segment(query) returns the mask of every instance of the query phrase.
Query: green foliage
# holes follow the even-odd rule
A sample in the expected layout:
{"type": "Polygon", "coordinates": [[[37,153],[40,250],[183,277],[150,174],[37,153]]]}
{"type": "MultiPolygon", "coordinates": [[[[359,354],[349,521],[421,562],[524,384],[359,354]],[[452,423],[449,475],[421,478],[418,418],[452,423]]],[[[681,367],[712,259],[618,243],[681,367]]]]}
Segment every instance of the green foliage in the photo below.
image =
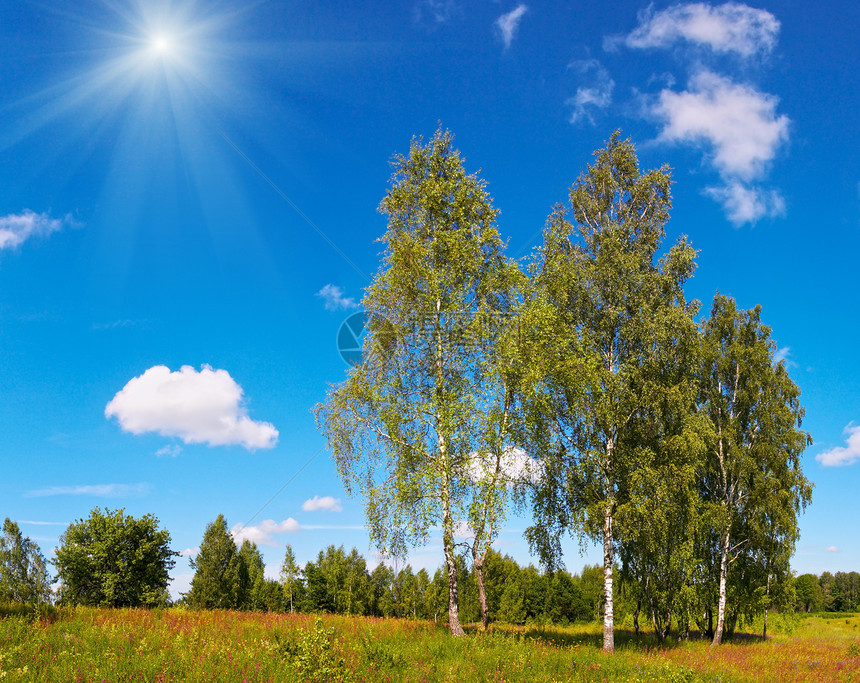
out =
{"type": "Polygon", "coordinates": [[[318,616],[314,622],[313,629],[301,629],[297,642],[296,650],[290,661],[291,665],[301,680],[311,683],[325,683],[336,680],[345,683],[354,679],[345,665],[344,660],[337,652],[337,641],[334,628],[327,628],[318,616]]]}
{"type": "Polygon", "coordinates": [[[80,519],[70,525],[61,537],[54,561],[61,584],[58,593],[62,604],[121,607],[151,607],[167,604],[168,571],[174,567],[176,553],[169,548],[170,536],[167,530],[158,528],[158,519],[150,513],[138,519],[124,513],[123,509],[113,510],[94,508],[86,520],[80,519]]]}
{"type": "Polygon", "coordinates": [[[520,272],[503,254],[504,246],[495,227],[496,213],[482,179],[466,173],[450,133],[439,130],[427,144],[414,140],[408,155],[394,157],[392,184],[379,209],[388,217],[383,265],[362,299],[368,320],[363,362],[351,371],[345,383],[330,390],[325,403],[316,407],[317,422],[324,432],[347,491],[358,485],[366,499],[366,511],[371,540],[388,557],[402,556],[409,545],[424,544],[435,525],[441,527],[449,584],[449,616],[452,632],[462,633],[458,618],[454,531],[459,521],[472,521],[477,557],[481,559],[504,516],[508,487],[500,462],[510,447],[512,391],[498,350],[507,331],[506,315],[513,309],[520,272]]]}
{"type": "MultiPolygon", "coordinates": [[[[612,650],[613,589],[612,574],[615,549],[640,528],[641,514],[621,514],[626,504],[638,505],[647,487],[630,486],[633,474],[643,471],[659,479],[660,456],[667,440],[683,432],[685,415],[691,408],[689,382],[683,371],[697,337],[692,317],[697,305],[685,303],[683,285],[693,272],[695,251],[682,239],[657,261],[670,207],[670,179],[667,167],[640,173],[633,144],[615,133],[570,190],[570,210],[558,206],[547,221],[541,258],[535,269],[532,316],[545,321],[540,337],[545,340],[544,367],[529,403],[535,420],[533,451],[542,453],[542,477],[534,500],[536,523],[528,531],[529,542],[549,567],[560,563],[560,537],[567,532],[601,541],[604,547],[604,590],[605,648],[612,650]]],[[[644,554],[650,556],[653,548],[642,546],[644,554]]]]}
{"type": "Polygon", "coordinates": [[[50,581],[47,571],[45,559],[36,543],[23,535],[15,522],[6,517],[3,526],[3,533],[0,537],[0,602],[36,604],[48,602],[51,596],[50,581]]]}

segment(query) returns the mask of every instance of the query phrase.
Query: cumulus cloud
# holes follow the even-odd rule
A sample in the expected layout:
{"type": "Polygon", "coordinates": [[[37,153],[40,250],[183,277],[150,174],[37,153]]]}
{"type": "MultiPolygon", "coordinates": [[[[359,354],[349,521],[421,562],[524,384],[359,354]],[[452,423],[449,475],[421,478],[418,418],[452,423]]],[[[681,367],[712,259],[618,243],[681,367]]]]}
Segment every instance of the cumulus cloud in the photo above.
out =
{"type": "Polygon", "coordinates": [[[623,40],[627,46],[633,48],[657,48],[668,47],[678,42],[686,42],[704,46],[718,53],[735,53],[743,57],[750,57],[758,53],[768,53],[774,48],[780,28],[780,23],[773,14],[765,10],[753,8],[743,4],[730,2],[717,6],[701,3],[678,4],[656,13],[649,11],[640,16],[640,25],[623,40]]]}
{"type": "Polygon", "coordinates": [[[773,218],[785,215],[785,203],[781,194],[775,190],[770,190],[753,185],[748,186],[740,182],[733,181],[721,186],[710,187],[705,189],[705,194],[722,204],[725,213],[730,222],[737,226],[749,223],[754,223],[763,218],[773,218]]]}
{"type": "Polygon", "coordinates": [[[608,107],[611,103],[615,84],[606,68],[597,59],[575,60],[568,67],[577,72],[582,83],[578,88],[574,96],[569,98],[565,102],[572,110],[569,121],[574,124],[584,121],[594,125],[594,117],[595,113],[608,107]]]}
{"type": "Polygon", "coordinates": [[[271,423],[250,420],[242,403],[243,391],[226,370],[215,370],[205,364],[199,372],[190,366],[185,366],[173,373],[165,366],[159,365],[146,370],[143,374],[130,380],[105,407],[106,418],[116,417],[122,429],[137,435],[153,431],[164,436],[181,438],[185,444],[206,443],[212,446],[237,444],[249,449],[274,447],[278,438],[278,431],[271,423]]]}
{"type": "Polygon", "coordinates": [[[705,189],[707,194],[721,203],[730,221],[737,225],[755,222],[762,218],[779,216],[785,214],[785,202],[779,192],[761,187],[757,183],[766,173],[781,146],[788,141],[790,120],[785,116],[776,114],[777,98],[707,70],[701,70],[692,77],[685,91],[662,90],[651,112],[664,124],[657,140],[666,143],[684,143],[707,148],[710,153],[709,160],[722,178],[721,185],[705,189]]]}
{"type": "Polygon", "coordinates": [[[722,174],[750,181],[761,176],[781,145],[788,140],[789,118],[776,114],[777,98],[704,69],[693,76],[686,91],[663,90],[653,111],[665,124],[658,138],[665,142],[705,143],[713,149],[713,164],[722,174]]]}
{"type": "Polygon", "coordinates": [[[339,512],[343,510],[340,504],[340,500],[330,496],[319,497],[315,495],[314,497],[305,501],[302,505],[302,510],[310,512],[313,511],[323,510],[335,512],[339,512]]]}
{"type": "Polygon", "coordinates": [[[146,494],[149,490],[149,485],[145,483],[135,484],[111,484],[68,486],[55,486],[42,489],[28,491],[24,496],[29,497],[43,497],[61,495],[73,495],[112,498],[120,498],[141,496],[146,494]]]}
{"type": "Polygon", "coordinates": [[[519,4],[516,8],[509,12],[500,16],[495,22],[495,26],[499,32],[504,43],[506,49],[510,47],[512,41],[516,34],[522,18],[529,8],[524,4],[519,4]]]}
{"type": "MultiPolygon", "coordinates": [[[[525,451],[519,448],[509,448],[504,452],[500,462],[501,476],[502,480],[510,485],[522,483],[533,482],[539,477],[540,467],[539,463],[528,455],[525,451]]],[[[485,480],[494,475],[496,464],[495,454],[482,454],[475,452],[471,454],[469,465],[469,477],[475,482],[485,480]]]]}
{"type": "Polygon", "coordinates": [[[844,466],[851,465],[860,459],[860,425],[854,425],[853,422],[848,424],[842,433],[846,435],[846,445],[841,447],[836,447],[827,451],[818,454],[815,459],[825,466],[844,466]]]}
{"type": "Polygon", "coordinates": [[[10,214],[0,217],[0,250],[17,247],[29,238],[39,236],[46,236],[58,231],[68,225],[74,225],[74,221],[68,216],[61,218],[52,218],[46,213],[38,214],[30,210],[25,210],[18,214],[10,214]]]}
{"type": "Polygon", "coordinates": [[[193,557],[199,554],[200,549],[198,546],[193,548],[187,548],[179,552],[179,556],[186,557],[193,557]]]}
{"type": "Polygon", "coordinates": [[[332,311],[356,309],[360,307],[360,303],[353,298],[344,296],[343,290],[337,286],[332,284],[328,284],[315,294],[324,300],[324,306],[326,310],[332,311]]]}
{"type": "Polygon", "coordinates": [[[272,519],[264,520],[259,524],[245,527],[242,523],[235,524],[231,529],[231,535],[238,546],[246,540],[258,545],[267,546],[276,546],[277,544],[273,538],[274,535],[278,535],[286,533],[297,533],[301,528],[298,522],[294,519],[290,517],[280,522],[276,522],[272,519]]]}

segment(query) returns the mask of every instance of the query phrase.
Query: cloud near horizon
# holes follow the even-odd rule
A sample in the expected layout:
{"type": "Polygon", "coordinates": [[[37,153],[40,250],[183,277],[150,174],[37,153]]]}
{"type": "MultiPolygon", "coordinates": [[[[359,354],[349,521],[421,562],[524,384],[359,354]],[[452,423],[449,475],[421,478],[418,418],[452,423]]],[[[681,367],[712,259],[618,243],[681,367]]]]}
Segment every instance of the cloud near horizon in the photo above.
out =
{"type": "Polygon", "coordinates": [[[849,466],[860,460],[860,425],[854,425],[853,422],[847,425],[843,431],[846,436],[846,446],[842,447],[836,447],[816,455],[815,459],[826,467],[830,467],[849,466]]]}
{"type": "Polygon", "coordinates": [[[704,3],[677,4],[655,13],[650,9],[640,16],[640,25],[624,38],[624,42],[627,47],[640,49],[669,47],[678,42],[685,42],[703,46],[719,53],[735,53],[748,59],[757,53],[768,53],[775,47],[780,29],[780,22],[768,11],[754,8],[744,4],[729,2],[715,7],[704,3]]]}
{"type": "Polygon", "coordinates": [[[334,512],[338,512],[342,511],[342,507],[340,504],[340,500],[330,496],[319,497],[315,495],[314,497],[305,501],[302,505],[302,510],[310,512],[315,511],[322,510],[334,512]]]}
{"type": "Polygon", "coordinates": [[[230,532],[237,545],[241,545],[246,540],[261,546],[276,546],[277,544],[273,538],[274,535],[280,535],[286,533],[298,533],[302,528],[296,520],[291,517],[279,522],[270,519],[264,520],[258,525],[246,526],[241,523],[234,525],[230,532]]]}
{"type": "Polygon", "coordinates": [[[528,10],[527,4],[519,4],[515,9],[498,17],[494,24],[500,35],[503,41],[505,49],[509,48],[518,30],[522,18],[528,10]]]}
{"type": "Polygon", "coordinates": [[[130,380],[105,407],[106,418],[117,417],[122,430],[138,435],[153,431],[164,436],[180,438],[185,444],[206,443],[211,446],[240,445],[249,450],[271,448],[276,445],[280,433],[271,423],[251,420],[242,404],[243,391],[226,370],[216,370],[204,364],[199,372],[190,366],[182,366],[179,371],[171,372],[166,366],[160,365],[146,370],[143,374],[130,380]]]}
{"type": "Polygon", "coordinates": [[[149,484],[143,483],[135,484],[111,484],[68,486],[55,486],[29,491],[24,494],[25,497],[44,497],[62,495],[74,495],[110,498],[120,498],[141,496],[147,494],[150,488],[149,484]]]}
{"type": "Polygon", "coordinates": [[[10,214],[0,217],[0,250],[14,248],[20,245],[31,237],[46,236],[59,231],[68,226],[76,225],[70,215],[60,218],[52,218],[46,213],[38,214],[26,208],[20,214],[10,214]]]}

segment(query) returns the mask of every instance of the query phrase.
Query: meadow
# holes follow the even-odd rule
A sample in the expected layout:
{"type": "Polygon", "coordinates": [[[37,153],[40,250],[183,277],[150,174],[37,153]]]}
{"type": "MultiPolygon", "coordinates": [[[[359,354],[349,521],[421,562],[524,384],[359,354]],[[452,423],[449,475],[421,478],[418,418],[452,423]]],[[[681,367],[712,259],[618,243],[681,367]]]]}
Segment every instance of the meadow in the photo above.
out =
{"type": "Polygon", "coordinates": [[[3,682],[22,681],[117,683],[138,681],[341,682],[598,681],[860,681],[860,615],[771,616],[769,638],[741,634],[717,649],[702,639],[674,640],[659,648],[652,637],[621,628],[616,633],[617,653],[608,656],[601,651],[600,623],[540,628],[498,626],[483,632],[470,628],[467,638],[453,639],[443,625],[429,621],[317,615],[215,611],[72,608],[44,608],[35,612],[7,612],[0,622],[0,678],[3,682]]]}

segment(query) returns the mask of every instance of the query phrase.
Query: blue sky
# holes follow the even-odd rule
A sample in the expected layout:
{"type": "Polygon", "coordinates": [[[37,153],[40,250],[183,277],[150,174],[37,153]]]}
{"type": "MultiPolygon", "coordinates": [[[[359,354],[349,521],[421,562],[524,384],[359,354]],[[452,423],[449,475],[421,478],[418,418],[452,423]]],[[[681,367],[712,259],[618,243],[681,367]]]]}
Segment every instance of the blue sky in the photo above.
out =
{"type": "MultiPolygon", "coordinates": [[[[407,151],[412,135],[430,136],[440,122],[452,131],[469,167],[487,179],[512,256],[525,257],[538,242],[545,218],[615,127],[633,138],[643,167],[672,165],[674,204],[667,240],[686,233],[701,254],[687,294],[707,306],[718,288],[746,307],[759,304],[803,397],[812,445],[804,455],[804,471],[816,485],[792,566],[800,573],[860,569],[860,548],[854,522],[860,515],[860,369],[857,362],[860,227],[860,138],[856,114],[860,100],[859,7],[851,2],[736,4],[616,2],[612,7],[487,1],[195,3],[86,0],[66,5],[0,0],[0,459],[0,515],[12,517],[49,555],[65,525],[98,505],[156,515],[171,533],[175,550],[194,550],[207,523],[223,512],[238,537],[258,541],[273,575],[289,542],[302,562],[330,543],[359,547],[371,559],[360,500],[346,498],[310,411],[347,369],[334,344],[341,322],[353,312],[379,262],[384,219],[375,209],[386,191],[392,154],[407,151]]],[[[512,517],[498,547],[523,562],[530,561],[521,533],[529,519],[512,517]]],[[[413,566],[437,567],[443,561],[437,540],[412,555],[413,566]]],[[[571,570],[600,557],[569,543],[566,561],[571,570]]],[[[173,593],[186,589],[191,572],[184,557],[177,563],[173,593]]]]}

